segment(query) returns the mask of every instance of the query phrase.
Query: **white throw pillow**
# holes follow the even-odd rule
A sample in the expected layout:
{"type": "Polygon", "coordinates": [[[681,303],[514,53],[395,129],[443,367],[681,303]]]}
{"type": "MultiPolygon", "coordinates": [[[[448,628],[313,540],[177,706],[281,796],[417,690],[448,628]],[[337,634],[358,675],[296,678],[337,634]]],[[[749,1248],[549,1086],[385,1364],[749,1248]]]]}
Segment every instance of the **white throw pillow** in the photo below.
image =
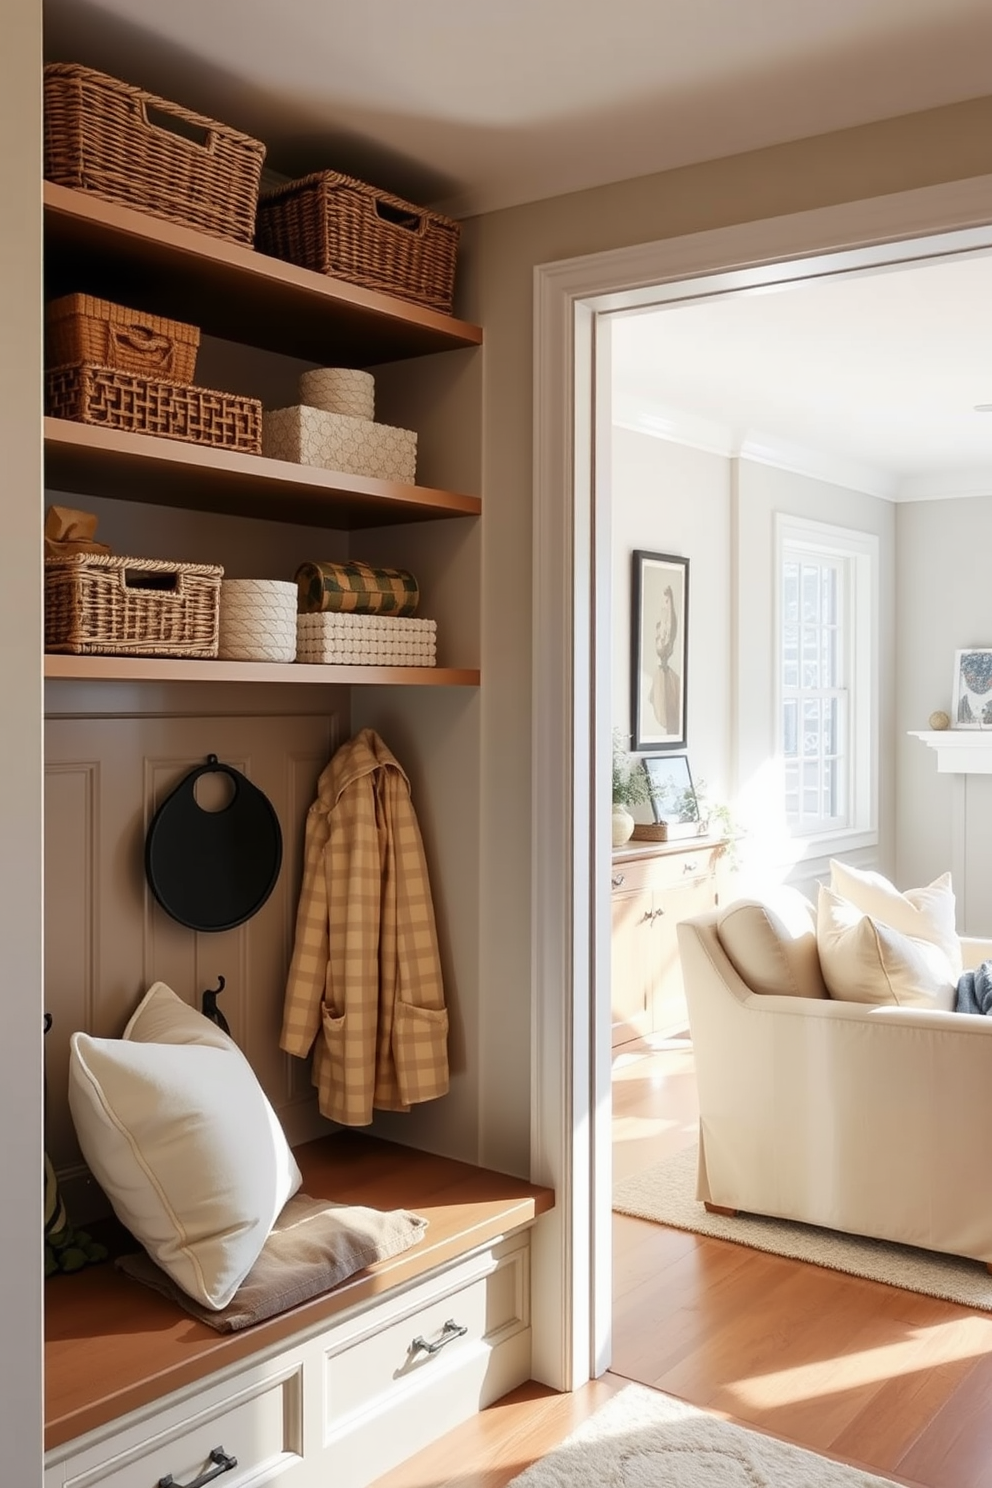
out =
{"type": "Polygon", "coordinates": [[[903,934],[939,946],[948,958],[955,978],[960,976],[962,968],[960,943],[956,928],[956,907],[950,873],[945,873],[926,886],[902,892],[881,874],[856,868],[831,859],[831,889],[875,920],[882,921],[903,934]]]}
{"type": "Polygon", "coordinates": [[[819,887],[817,934],[821,968],[831,998],[860,1003],[923,1006],[952,1011],[956,994],[956,979],[944,951],[929,942],[904,935],[886,923],[866,915],[823,884],[819,887]]]}
{"type": "Polygon", "coordinates": [[[149,991],[120,1041],[75,1033],[70,1040],[69,1104],[83,1156],[123,1224],[184,1291],[208,1308],[219,1310],[227,1305],[259,1255],[278,1215],[303,1181],[277,1117],[245,1057],[225,1033],[158,982],[149,991]]]}
{"type": "Polygon", "coordinates": [[[802,894],[789,886],[781,886],[756,899],[741,899],[730,904],[719,917],[717,929],[722,946],[742,979],[753,992],[763,994],[823,998],[828,995],[820,967],[816,936],[816,909],[802,894]]]}

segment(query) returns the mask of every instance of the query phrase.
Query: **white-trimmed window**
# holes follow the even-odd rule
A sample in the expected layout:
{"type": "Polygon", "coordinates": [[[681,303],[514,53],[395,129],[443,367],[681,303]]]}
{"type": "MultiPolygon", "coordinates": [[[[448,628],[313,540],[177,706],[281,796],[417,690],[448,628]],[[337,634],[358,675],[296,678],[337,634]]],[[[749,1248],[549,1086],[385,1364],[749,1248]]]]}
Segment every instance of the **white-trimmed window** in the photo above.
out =
{"type": "Polygon", "coordinates": [[[777,625],[777,715],[785,816],[793,836],[809,841],[826,840],[835,849],[874,839],[877,826],[876,791],[877,719],[876,696],[878,539],[873,535],[780,514],[776,521],[777,625]]]}

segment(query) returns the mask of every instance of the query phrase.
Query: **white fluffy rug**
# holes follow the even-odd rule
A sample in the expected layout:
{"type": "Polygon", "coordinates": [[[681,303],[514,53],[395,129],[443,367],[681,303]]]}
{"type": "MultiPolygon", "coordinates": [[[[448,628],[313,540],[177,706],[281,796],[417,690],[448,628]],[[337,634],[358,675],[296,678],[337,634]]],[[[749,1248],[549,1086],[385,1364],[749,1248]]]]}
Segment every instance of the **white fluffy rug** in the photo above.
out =
{"type": "Polygon", "coordinates": [[[718,1419],[673,1398],[639,1385],[629,1385],[591,1416],[571,1437],[513,1480],[513,1488],[892,1488],[892,1481],[827,1459],[808,1451],[718,1419]]]}
{"type": "Polygon", "coordinates": [[[618,1212],[705,1235],[729,1240],[766,1251],[992,1312],[992,1276],[981,1262],[942,1255],[935,1252],[854,1236],[784,1220],[742,1214],[734,1218],[708,1213],[695,1196],[697,1155],[694,1147],[616,1184],[612,1206],[618,1212]]]}

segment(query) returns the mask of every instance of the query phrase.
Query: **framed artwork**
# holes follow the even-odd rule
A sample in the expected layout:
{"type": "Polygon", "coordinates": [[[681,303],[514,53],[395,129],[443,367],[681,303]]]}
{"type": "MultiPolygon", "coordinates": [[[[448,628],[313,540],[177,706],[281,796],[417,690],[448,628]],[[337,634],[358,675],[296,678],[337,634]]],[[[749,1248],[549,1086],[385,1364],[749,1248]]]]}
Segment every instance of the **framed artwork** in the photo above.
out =
{"type": "Polygon", "coordinates": [[[633,552],[631,650],[632,751],[641,752],[654,749],[677,750],[686,748],[687,634],[689,560],[683,557],[639,550],[633,552]]]}
{"type": "Polygon", "coordinates": [[[992,648],[973,648],[955,651],[954,681],[952,695],[952,727],[956,729],[975,729],[992,728],[992,648]]]}
{"type": "Polygon", "coordinates": [[[651,803],[655,821],[669,824],[699,822],[700,817],[698,802],[692,780],[687,756],[683,754],[668,754],[644,758],[643,763],[651,791],[651,803]]]}

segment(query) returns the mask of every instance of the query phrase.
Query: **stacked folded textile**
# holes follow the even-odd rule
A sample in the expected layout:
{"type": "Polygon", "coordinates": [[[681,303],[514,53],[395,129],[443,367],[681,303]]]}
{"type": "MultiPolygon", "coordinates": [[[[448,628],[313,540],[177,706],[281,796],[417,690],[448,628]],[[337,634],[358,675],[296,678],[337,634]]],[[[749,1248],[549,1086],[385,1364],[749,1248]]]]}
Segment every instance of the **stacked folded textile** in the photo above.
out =
{"type": "Polygon", "coordinates": [[[300,614],[297,618],[297,662],[345,665],[436,666],[436,621],[426,619],[355,613],[324,612],[315,614],[300,614]]]}

